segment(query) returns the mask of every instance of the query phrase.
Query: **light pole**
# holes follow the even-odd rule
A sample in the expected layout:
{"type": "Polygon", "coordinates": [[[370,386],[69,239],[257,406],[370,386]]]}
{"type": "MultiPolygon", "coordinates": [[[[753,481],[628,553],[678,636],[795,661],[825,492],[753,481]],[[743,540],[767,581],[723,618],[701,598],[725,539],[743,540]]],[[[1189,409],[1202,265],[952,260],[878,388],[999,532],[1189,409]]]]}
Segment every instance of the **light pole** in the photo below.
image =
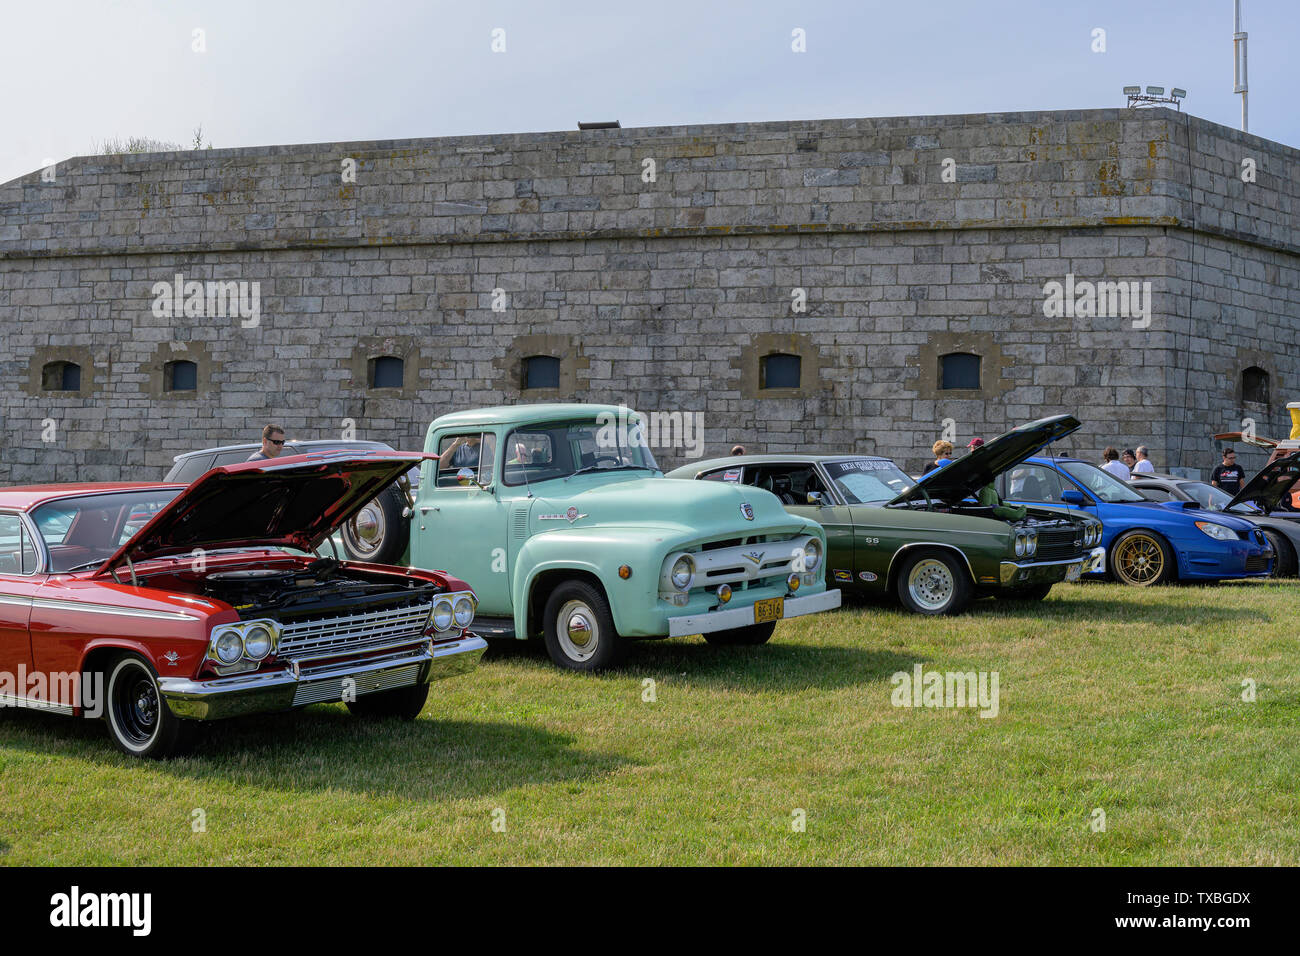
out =
{"type": "Polygon", "coordinates": [[[1234,92],[1241,95],[1242,116],[1241,127],[1243,132],[1248,131],[1248,93],[1247,70],[1247,33],[1242,30],[1242,8],[1241,0],[1234,0],[1234,32],[1233,37],[1234,59],[1234,92]]]}

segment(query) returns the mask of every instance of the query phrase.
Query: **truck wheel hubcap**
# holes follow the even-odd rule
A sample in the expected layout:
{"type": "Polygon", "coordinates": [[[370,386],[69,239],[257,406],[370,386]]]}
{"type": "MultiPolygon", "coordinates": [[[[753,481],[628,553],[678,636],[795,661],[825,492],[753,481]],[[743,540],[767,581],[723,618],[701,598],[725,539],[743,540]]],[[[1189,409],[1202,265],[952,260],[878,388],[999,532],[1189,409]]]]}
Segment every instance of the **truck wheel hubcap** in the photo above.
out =
{"type": "Polygon", "coordinates": [[[576,661],[585,661],[594,655],[599,644],[599,631],[594,612],[582,601],[569,601],[563,605],[558,615],[557,630],[559,641],[566,656],[576,661]]]}
{"type": "Polygon", "coordinates": [[[346,526],[349,547],[358,555],[367,556],[377,551],[384,537],[385,522],[382,510],[373,501],[364,507],[346,526]]]}
{"type": "Polygon", "coordinates": [[[945,563],[933,558],[928,558],[920,561],[913,567],[909,575],[908,586],[910,595],[917,604],[930,610],[938,610],[945,606],[952,597],[955,587],[951,571],[945,563]]]}

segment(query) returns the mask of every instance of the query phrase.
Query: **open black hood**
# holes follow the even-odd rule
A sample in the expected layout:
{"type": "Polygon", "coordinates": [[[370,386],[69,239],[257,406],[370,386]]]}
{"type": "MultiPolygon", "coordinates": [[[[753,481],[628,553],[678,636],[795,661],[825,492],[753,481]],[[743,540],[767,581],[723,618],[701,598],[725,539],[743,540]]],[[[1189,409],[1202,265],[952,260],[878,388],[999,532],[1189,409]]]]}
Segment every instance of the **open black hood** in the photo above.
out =
{"type": "Polygon", "coordinates": [[[1081,427],[1081,423],[1071,415],[1058,415],[1021,425],[923,477],[913,486],[893,499],[890,505],[928,497],[952,503],[974,495],[978,490],[994,481],[997,476],[1027,459],[1047,444],[1065,437],[1081,427]]]}
{"type": "Polygon", "coordinates": [[[1280,503],[1300,478],[1300,451],[1287,457],[1278,459],[1267,465],[1246,483],[1225,507],[1225,510],[1246,502],[1253,502],[1259,505],[1266,513],[1278,510],[1280,503]]]}

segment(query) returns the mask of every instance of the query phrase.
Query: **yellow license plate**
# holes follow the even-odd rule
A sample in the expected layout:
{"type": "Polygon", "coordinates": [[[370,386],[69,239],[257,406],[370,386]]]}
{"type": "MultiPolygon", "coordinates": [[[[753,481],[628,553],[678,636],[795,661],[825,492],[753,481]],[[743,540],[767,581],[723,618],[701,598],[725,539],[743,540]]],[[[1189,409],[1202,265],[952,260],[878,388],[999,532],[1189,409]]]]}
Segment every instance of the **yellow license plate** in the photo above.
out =
{"type": "Polygon", "coordinates": [[[754,607],[755,623],[762,623],[779,620],[784,617],[784,597],[756,601],[754,607]]]}

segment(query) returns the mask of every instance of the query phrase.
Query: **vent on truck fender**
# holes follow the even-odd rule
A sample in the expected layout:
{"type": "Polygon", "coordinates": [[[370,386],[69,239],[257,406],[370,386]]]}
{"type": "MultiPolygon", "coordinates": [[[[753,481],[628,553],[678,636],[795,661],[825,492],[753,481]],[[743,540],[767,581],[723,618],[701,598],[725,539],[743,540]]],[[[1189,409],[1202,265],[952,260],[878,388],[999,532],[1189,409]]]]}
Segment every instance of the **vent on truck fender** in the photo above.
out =
{"type": "Polygon", "coordinates": [[[515,505],[511,515],[511,534],[516,539],[521,539],[527,537],[528,531],[528,517],[529,505],[525,503],[515,505]]]}

